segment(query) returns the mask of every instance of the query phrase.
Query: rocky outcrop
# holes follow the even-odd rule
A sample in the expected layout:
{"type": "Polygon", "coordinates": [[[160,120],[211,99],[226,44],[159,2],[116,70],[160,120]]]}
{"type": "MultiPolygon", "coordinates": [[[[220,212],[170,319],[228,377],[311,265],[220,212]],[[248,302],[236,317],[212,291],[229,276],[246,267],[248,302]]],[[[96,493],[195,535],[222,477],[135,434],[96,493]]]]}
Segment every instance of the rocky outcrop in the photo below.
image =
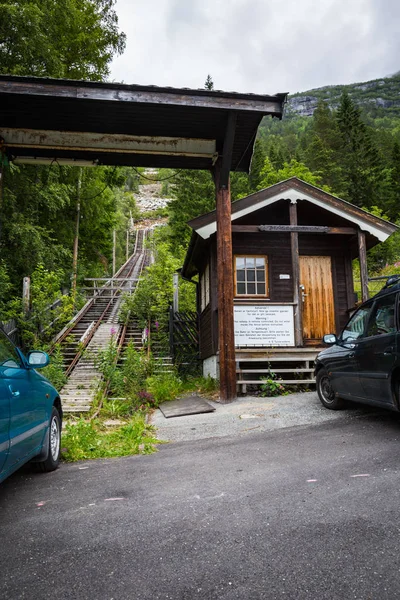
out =
{"type": "Polygon", "coordinates": [[[296,114],[302,116],[312,116],[318,102],[318,98],[315,96],[308,95],[304,96],[298,96],[290,97],[287,108],[287,114],[291,113],[296,114]]]}
{"type": "Polygon", "coordinates": [[[166,207],[171,199],[172,198],[166,198],[161,196],[161,183],[157,182],[151,183],[150,182],[139,186],[139,192],[135,194],[136,203],[141,212],[146,212],[155,210],[166,207]]]}
{"type": "Polygon", "coordinates": [[[383,78],[372,81],[350,85],[336,86],[328,86],[289,96],[288,103],[286,109],[286,117],[303,116],[312,116],[320,98],[326,101],[332,109],[337,108],[342,92],[346,91],[358,105],[364,107],[367,111],[373,109],[390,109],[400,115],[400,75],[397,74],[391,77],[383,78]]]}

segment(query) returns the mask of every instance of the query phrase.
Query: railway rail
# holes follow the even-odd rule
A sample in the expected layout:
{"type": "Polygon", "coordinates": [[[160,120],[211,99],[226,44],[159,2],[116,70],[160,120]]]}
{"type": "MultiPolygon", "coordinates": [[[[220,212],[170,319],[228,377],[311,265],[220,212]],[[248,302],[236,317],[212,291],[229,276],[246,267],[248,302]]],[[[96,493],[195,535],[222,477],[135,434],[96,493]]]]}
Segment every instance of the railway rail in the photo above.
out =
{"type": "Polygon", "coordinates": [[[102,287],[92,287],[93,295],[67,326],[53,340],[53,350],[56,344],[61,346],[65,374],[69,376],[79,360],[84,350],[89,344],[101,323],[108,322],[116,323],[123,292],[134,289],[143,269],[149,262],[147,253],[144,249],[144,244],[147,234],[147,230],[138,230],[134,253],[121,267],[113,277],[106,279],[102,287]]]}
{"type": "MultiPolygon", "coordinates": [[[[96,386],[96,380],[101,380],[101,374],[97,371],[96,360],[96,354],[105,348],[115,334],[119,347],[123,348],[131,336],[132,325],[128,324],[122,326],[118,324],[119,313],[123,292],[128,291],[132,292],[135,288],[143,270],[149,263],[149,254],[144,245],[149,230],[138,230],[134,253],[112,278],[104,279],[104,286],[91,288],[93,295],[74,318],[54,340],[54,345],[59,344],[61,348],[65,373],[68,377],[68,381],[61,391],[64,410],[68,412],[84,412],[90,410],[96,386]]],[[[90,279],[97,283],[99,280],[90,279]]]]}

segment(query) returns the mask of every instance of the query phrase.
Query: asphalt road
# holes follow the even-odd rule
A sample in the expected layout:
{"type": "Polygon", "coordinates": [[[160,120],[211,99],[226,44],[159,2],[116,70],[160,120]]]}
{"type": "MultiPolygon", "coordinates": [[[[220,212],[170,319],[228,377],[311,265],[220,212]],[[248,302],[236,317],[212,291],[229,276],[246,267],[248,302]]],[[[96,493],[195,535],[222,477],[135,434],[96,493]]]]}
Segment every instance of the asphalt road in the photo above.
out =
{"type": "Polygon", "coordinates": [[[327,423],[264,432],[250,431],[245,435],[163,445],[154,455],[63,465],[56,474],[40,475],[26,469],[0,485],[1,567],[1,598],[109,600],[273,599],[277,598],[317,600],[332,599],[392,600],[400,597],[400,525],[399,492],[400,421],[398,415],[366,409],[327,423]]]}

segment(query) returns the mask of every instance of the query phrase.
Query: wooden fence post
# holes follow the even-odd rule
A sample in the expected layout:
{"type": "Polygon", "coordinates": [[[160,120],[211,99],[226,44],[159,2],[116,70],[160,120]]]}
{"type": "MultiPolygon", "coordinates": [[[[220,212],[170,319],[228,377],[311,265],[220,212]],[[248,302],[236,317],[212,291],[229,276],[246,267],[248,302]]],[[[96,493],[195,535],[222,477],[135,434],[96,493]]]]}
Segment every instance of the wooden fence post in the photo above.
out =
{"type": "Polygon", "coordinates": [[[173,312],[175,313],[179,311],[179,274],[177,273],[173,273],[173,312]]]}
{"type": "Polygon", "coordinates": [[[23,292],[22,296],[23,310],[24,315],[26,316],[29,314],[30,306],[30,277],[24,277],[23,280],[23,292]]]}

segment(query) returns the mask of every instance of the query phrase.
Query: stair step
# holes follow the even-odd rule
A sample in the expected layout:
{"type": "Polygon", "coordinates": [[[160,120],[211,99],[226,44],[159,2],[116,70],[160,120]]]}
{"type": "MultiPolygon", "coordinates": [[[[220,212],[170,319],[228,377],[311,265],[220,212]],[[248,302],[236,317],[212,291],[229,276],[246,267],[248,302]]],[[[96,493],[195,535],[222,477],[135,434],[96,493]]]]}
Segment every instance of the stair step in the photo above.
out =
{"type": "MultiPolygon", "coordinates": [[[[315,384],[315,379],[288,380],[280,379],[276,383],[283,384],[315,384]]],[[[256,380],[246,380],[240,379],[235,382],[239,385],[261,385],[264,383],[262,379],[256,380]]]]}
{"type": "Polygon", "coordinates": [[[241,374],[250,373],[267,373],[265,374],[272,373],[313,373],[315,369],[311,368],[300,368],[292,367],[294,368],[280,369],[237,369],[236,372],[241,374]]]}

